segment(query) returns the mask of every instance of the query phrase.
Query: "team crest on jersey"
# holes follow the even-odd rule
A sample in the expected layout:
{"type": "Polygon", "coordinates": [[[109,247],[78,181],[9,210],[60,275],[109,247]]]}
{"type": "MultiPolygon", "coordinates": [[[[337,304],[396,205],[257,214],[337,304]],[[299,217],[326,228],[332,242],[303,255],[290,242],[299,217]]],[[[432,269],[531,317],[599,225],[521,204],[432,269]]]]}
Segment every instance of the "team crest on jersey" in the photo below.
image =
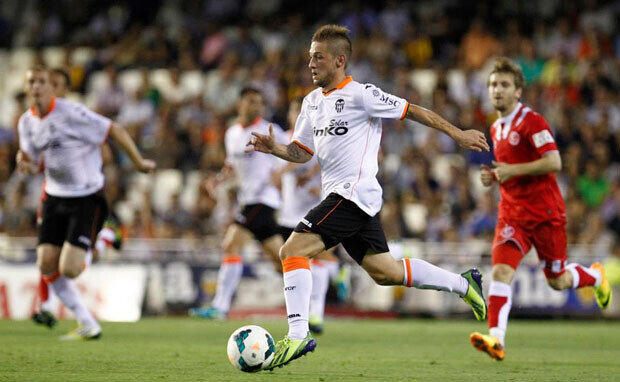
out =
{"type": "Polygon", "coordinates": [[[512,237],[514,235],[515,231],[514,227],[507,225],[500,231],[501,236],[507,239],[512,237]]]}
{"type": "Polygon", "coordinates": [[[515,131],[511,131],[509,135],[509,143],[514,146],[518,145],[520,141],[520,135],[515,131]]]}
{"type": "Polygon", "coordinates": [[[345,101],[344,100],[340,98],[335,103],[335,111],[339,113],[343,111],[345,105],[345,101]]]}

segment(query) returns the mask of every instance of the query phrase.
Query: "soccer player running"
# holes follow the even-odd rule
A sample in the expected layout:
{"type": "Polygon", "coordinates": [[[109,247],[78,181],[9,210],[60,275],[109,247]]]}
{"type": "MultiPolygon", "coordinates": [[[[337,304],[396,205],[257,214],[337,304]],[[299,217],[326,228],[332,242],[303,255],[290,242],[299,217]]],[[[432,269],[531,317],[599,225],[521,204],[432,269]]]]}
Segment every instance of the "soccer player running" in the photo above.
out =
{"type": "Polygon", "coordinates": [[[86,307],[72,279],[82,272],[87,251],[93,246],[96,233],[100,231],[107,214],[107,204],[103,195],[104,180],[100,147],[110,135],[128,155],[137,169],[143,172],[151,172],[155,167],[154,162],[143,158],[128,134],[121,126],[81,105],[55,96],[49,72],[45,67],[37,66],[27,70],[25,77],[25,89],[31,104],[31,108],[21,116],[18,123],[19,145],[16,161],[20,171],[27,174],[35,174],[44,169],[44,197],[38,229],[38,241],[37,250],[38,266],[46,282],[65,305],[75,314],[79,327],[61,339],[95,339],[101,336],[101,327],[86,307]]]}
{"type": "Polygon", "coordinates": [[[458,294],[471,306],[478,320],[486,319],[486,307],[481,288],[481,275],[474,268],[460,275],[450,272],[418,259],[394,260],[390,254],[379,218],[382,201],[382,190],[376,178],[378,167],[378,154],[382,130],[381,118],[409,118],[448,134],[463,148],[479,151],[488,149],[484,134],[475,130],[462,131],[433,112],[409,103],[404,99],[386,93],[371,84],[360,84],[344,73],[352,52],[352,46],[347,27],[326,25],[319,28],[312,37],[309,66],[314,84],[319,87],[304,97],[301,113],[296,122],[293,142],[287,145],[275,143],[274,134],[265,135],[256,133],[248,143],[248,150],[264,152],[292,162],[306,162],[316,155],[321,168],[322,187],[326,198],[306,215],[280,250],[284,275],[284,290],[289,326],[288,334],[277,344],[274,359],[266,369],[282,366],[315,349],[316,343],[308,331],[309,304],[312,282],[309,259],[341,242],[350,255],[379,285],[403,285],[410,287],[448,291],[458,294]]]}
{"type": "MultiPolygon", "coordinates": [[[[237,122],[228,128],[225,134],[226,164],[217,178],[222,181],[236,176],[238,181],[237,200],[241,210],[234,222],[227,228],[222,245],[224,253],[218,273],[216,294],[210,306],[189,309],[190,315],[208,319],[222,320],[226,318],[231,304],[232,298],[242,276],[243,266],[241,254],[242,249],[254,238],[260,242],[264,251],[274,263],[278,271],[281,267],[278,253],[283,241],[274,215],[281,202],[279,191],[272,182],[272,172],[279,166],[278,159],[260,154],[245,152],[245,145],[253,133],[268,133],[271,123],[261,118],[264,108],[264,100],[260,91],[252,87],[246,87],[241,90],[238,108],[239,116],[237,122]]],[[[276,124],[275,129],[279,141],[285,142],[283,130],[276,124]]]]}
{"type": "MultiPolygon", "coordinates": [[[[283,239],[287,240],[293,232],[295,227],[310,209],[318,205],[321,201],[321,187],[320,168],[314,156],[308,162],[302,163],[284,162],[287,163],[274,173],[277,183],[281,185],[282,199],[282,205],[279,211],[278,221],[283,239]]],[[[310,299],[309,318],[309,329],[312,333],[319,334],[323,333],[323,323],[326,295],[328,291],[330,279],[338,281],[339,295],[346,295],[348,286],[341,278],[338,258],[330,251],[324,251],[313,258],[310,263],[312,276],[312,290],[310,299]]],[[[292,101],[289,106],[287,121],[290,127],[289,134],[292,138],[293,127],[301,111],[303,99],[299,98],[292,101]]]]}
{"type": "Polygon", "coordinates": [[[595,288],[597,304],[604,309],[609,305],[612,296],[603,266],[597,263],[588,268],[576,263],[566,264],[567,254],[565,205],[553,173],[562,170],[561,158],[550,128],[543,117],[519,102],[524,86],[524,77],[519,66],[507,58],[498,58],[488,80],[489,97],[499,117],[491,127],[495,159],[494,168],[482,165],[481,182],[489,188],[496,182],[500,185],[501,199],[499,206],[499,213],[492,250],[492,280],[489,291],[488,320],[489,334],[474,333],[469,337],[473,346],[499,361],[505,358],[504,341],[512,297],[511,283],[521,260],[534,245],[549,286],[556,290],[573,289],[591,286],[595,288]]]}
{"type": "MultiPolygon", "coordinates": [[[[57,318],[51,313],[53,301],[49,286],[43,273],[41,272],[38,289],[38,295],[40,304],[38,310],[33,313],[32,320],[36,323],[52,328],[57,324],[57,318]]],[[[95,245],[87,250],[84,263],[84,268],[88,267],[92,261],[102,255],[108,247],[114,245],[119,247],[121,238],[114,230],[112,226],[108,226],[103,228],[97,235],[95,245]]],[[[49,71],[50,80],[55,97],[64,98],[69,93],[70,83],[70,75],[68,71],[62,68],[54,68],[49,71]]],[[[42,193],[42,200],[45,200],[45,191],[43,188],[42,193]]],[[[72,279],[68,279],[66,283],[73,283],[72,279]]],[[[68,339],[74,339],[75,337],[69,335],[68,339]]]]}

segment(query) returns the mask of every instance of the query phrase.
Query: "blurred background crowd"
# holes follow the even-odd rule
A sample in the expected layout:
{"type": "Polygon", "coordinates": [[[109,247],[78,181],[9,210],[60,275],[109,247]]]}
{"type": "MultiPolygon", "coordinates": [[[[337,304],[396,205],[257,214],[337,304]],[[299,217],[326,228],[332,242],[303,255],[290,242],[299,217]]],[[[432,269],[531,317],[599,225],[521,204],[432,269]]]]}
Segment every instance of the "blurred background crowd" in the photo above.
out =
{"type": "MultiPolygon", "coordinates": [[[[265,118],[289,129],[285,116],[290,101],[314,89],[307,66],[310,37],[317,26],[326,23],[346,24],[352,32],[354,52],[348,71],[357,81],[373,83],[384,90],[431,109],[463,129],[476,129],[486,132],[496,117],[487,99],[486,80],[495,56],[506,55],[518,61],[528,82],[522,101],[545,117],[553,129],[563,160],[563,171],[557,175],[567,206],[569,243],[611,245],[620,232],[620,35],[617,24],[620,2],[584,1],[527,1],[463,2],[451,0],[366,2],[353,0],[337,2],[300,2],[283,0],[223,0],[151,1],[149,7],[127,1],[28,1],[3,0],[0,9],[0,231],[12,236],[33,236],[41,179],[20,177],[14,170],[16,120],[28,105],[21,88],[24,71],[33,63],[67,67],[72,78],[70,97],[123,124],[149,158],[156,159],[159,171],[148,179],[134,173],[129,162],[112,146],[105,169],[107,198],[129,237],[198,237],[219,232],[232,215],[232,187],[222,189],[214,200],[199,186],[221,168],[225,159],[223,140],[225,130],[234,118],[239,90],[248,83],[262,90],[266,103],[265,118]]],[[[417,238],[432,242],[463,242],[473,239],[491,240],[497,217],[498,189],[484,189],[478,179],[479,165],[492,161],[492,154],[462,152],[449,138],[411,121],[385,121],[379,178],[384,188],[383,224],[389,237],[417,238]]]]}

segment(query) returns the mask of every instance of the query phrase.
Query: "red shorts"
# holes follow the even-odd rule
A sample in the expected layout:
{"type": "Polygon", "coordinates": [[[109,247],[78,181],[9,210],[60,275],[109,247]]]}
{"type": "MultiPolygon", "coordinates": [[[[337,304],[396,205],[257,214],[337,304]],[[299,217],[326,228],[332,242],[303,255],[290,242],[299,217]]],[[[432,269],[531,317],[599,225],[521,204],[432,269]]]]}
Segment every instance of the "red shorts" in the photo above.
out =
{"type": "Polygon", "coordinates": [[[499,219],[495,232],[495,236],[492,248],[492,264],[505,264],[510,266],[516,270],[521,260],[530,250],[533,245],[535,247],[544,272],[547,278],[555,278],[564,273],[564,268],[567,257],[567,246],[565,225],[561,223],[544,222],[531,227],[526,227],[518,222],[513,220],[499,219]],[[519,249],[519,252],[507,249],[505,244],[511,242],[519,249]]]}

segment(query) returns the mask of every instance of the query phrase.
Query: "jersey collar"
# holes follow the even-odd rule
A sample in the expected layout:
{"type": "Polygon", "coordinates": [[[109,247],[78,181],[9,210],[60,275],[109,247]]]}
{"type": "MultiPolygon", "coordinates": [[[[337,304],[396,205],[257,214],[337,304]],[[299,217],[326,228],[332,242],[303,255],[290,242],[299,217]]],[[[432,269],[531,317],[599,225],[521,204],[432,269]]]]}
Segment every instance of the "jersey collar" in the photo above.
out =
{"type": "Polygon", "coordinates": [[[514,119],[523,106],[522,103],[519,102],[511,113],[511,114],[505,117],[501,117],[497,120],[499,124],[511,124],[514,119]]]}
{"type": "Polygon", "coordinates": [[[324,96],[327,96],[336,90],[344,88],[346,85],[353,81],[353,80],[352,76],[346,76],[344,80],[342,81],[335,87],[327,91],[324,91],[322,92],[324,96]]]}
{"type": "MultiPolygon", "coordinates": [[[[40,117],[41,119],[45,117],[55,109],[56,103],[56,97],[54,96],[51,101],[50,105],[47,111],[41,116],[40,117]]],[[[33,116],[38,116],[36,110],[32,104],[30,109],[33,116]]]]}

